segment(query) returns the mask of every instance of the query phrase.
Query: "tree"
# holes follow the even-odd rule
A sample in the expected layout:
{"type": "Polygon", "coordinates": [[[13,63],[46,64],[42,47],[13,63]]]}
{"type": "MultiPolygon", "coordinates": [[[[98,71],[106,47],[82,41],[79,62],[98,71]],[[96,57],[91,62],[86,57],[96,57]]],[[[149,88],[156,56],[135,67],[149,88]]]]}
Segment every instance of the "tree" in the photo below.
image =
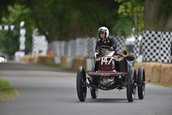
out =
{"type": "Polygon", "coordinates": [[[10,55],[10,56],[14,54],[14,52],[18,50],[19,48],[19,38],[18,40],[19,36],[19,35],[17,31],[1,31],[0,34],[0,51],[6,53],[10,55]]]}
{"type": "Polygon", "coordinates": [[[101,0],[97,1],[89,0],[71,0],[73,1],[65,0],[43,0],[41,1],[27,1],[24,3],[31,8],[34,15],[35,20],[36,18],[36,23],[41,34],[47,35],[46,36],[48,41],[50,42],[56,40],[67,40],[72,39],[77,37],[96,36],[97,34],[97,29],[101,26],[106,26],[111,30],[115,23],[118,16],[117,17],[117,12],[118,4],[113,0],[107,0],[109,1],[101,0]]]}
{"type": "MultiPolygon", "coordinates": [[[[7,6],[12,4],[15,3],[15,0],[0,0],[0,20],[1,18],[1,17],[5,15],[6,14],[8,9],[7,6]]],[[[1,20],[0,21],[1,23],[1,20]]]]}
{"type": "Polygon", "coordinates": [[[76,18],[75,13],[73,8],[72,1],[64,0],[41,0],[43,1],[39,1],[25,2],[25,4],[32,9],[32,12],[34,17],[36,21],[36,24],[40,33],[44,35],[46,35],[48,41],[50,42],[56,40],[65,40],[69,38],[70,37],[71,25],[75,19],[76,18]]]}
{"type": "Polygon", "coordinates": [[[172,31],[172,24],[171,26],[172,20],[171,22],[172,14],[172,0],[145,0],[145,5],[144,3],[145,9],[144,13],[145,17],[144,15],[145,29],[147,30],[164,31],[172,31]]]}
{"type": "Polygon", "coordinates": [[[113,34],[115,35],[122,36],[127,36],[131,35],[132,29],[134,25],[132,20],[130,18],[124,17],[119,17],[119,18],[112,30],[113,30],[113,34]]]}
{"type": "Polygon", "coordinates": [[[8,15],[6,15],[3,17],[2,18],[2,22],[3,24],[12,25],[10,24],[15,25],[15,31],[11,32],[7,32],[3,31],[2,30],[0,40],[1,44],[1,48],[2,48],[4,52],[12,54],[17,50],[20,50],[18,49],[17,49],[19,45],[19,26],[21,21],[25,21],[26,35],[26,49],[31,50],[32,48],[32,31],[34,28],[34,21],[33,21],[30,9],[25,6],[25,5],[16,4],[12,6],[8,6],[8,15]],[[10,48],[10,47],[14,47],[15,48],[10,48]]]}
{"type": "Polygon", "coordinates": [[[140,32],[142,32],[142,30],[146,30],[161,31],[171,31],[172,29],[172,24],[171,26],[172,20],[171,22],[172,14],[172,0],[114,0],[117,1],[119,4],[120,2],[120,7],[118,11],[119,13],[125,16],[132,18],[133,21],[137,31],[140,32]]]}
{"type": "Polygon", "coordinates": [[[116,1],[121,4],[120,5],[118,12],[118,13],[126,17],[128,17],[132,19],[134,23],[134,27],[135,27],[138,34],[144,29],[144,0],[114,0],[116,1]]]}

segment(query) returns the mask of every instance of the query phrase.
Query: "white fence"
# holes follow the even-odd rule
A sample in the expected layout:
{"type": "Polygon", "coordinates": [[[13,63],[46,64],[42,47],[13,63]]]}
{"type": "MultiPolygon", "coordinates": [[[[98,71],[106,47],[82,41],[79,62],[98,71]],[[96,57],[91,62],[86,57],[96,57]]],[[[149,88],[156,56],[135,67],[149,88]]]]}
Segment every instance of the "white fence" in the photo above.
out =
{"type": "MultiPolygon", "coordinates": [[[[159,32],[147,31],[146,31],[144,32],[143,33],[142,39],[140,42],[137,37],[136,39],[133,45],[134,45],[134,54],[138,59],[139,54],[142,53],[143,59],[143,61],[149,61],[162,62],[169,63],[171,62],[170,57],[171,49],[172,35],[171,33],[164,32],[160,32],[161,33],[159,36],[159,32]],[[140,44],[142,48],[142,50],[140,50],[140,49],[140,44]]],[[[60,57],[65,55],[66,56],[68,57],[67,61],[68,63],[67,67],[71,67],[71,62],[73,57],[78,56],[83,56],[89,58],[93,57],[96,43],[96,38],[77,38],[76,40],[64,41],[55,41],[51,43],[48,44],[48,50],[53,50],[55,55],[55,59],[56,63],[60,63],[60,57]]],[[[125,37],[114,37],[114,38],[116,41],[119,53],[122,49],[126,49],[126,41],[125,37]]]]}
{"type": "MultiPolygon", "coordinates": [[[[93,57],[97,39],[95,38],[77,38],[76,40],[64,41],[55,41],[49,44],[49,48],[47,49],[52,50],[55,52],[55,56],[59,57],[64,55],[70,57],[76,56],[93,57]]],[[[125,38],[123,37],[114,37],[114,38],[116,42],[118,47],[118,51],[119,51],[126,48],[125,42],[125,38]]]]}
{"type": "Polygon", "coordinates": [[[32,51],[32,55],[33,57],[39,54],[41,54],[46,55],[47,53],[48,47],[48,43],[44,35],[36,35],[38,36],[33,36],[33,40],[32,51]]]}
{"type": "Polygon", "coordinates": [[[55,41],[49,44],[49,48],[47,49],[52,50],[53,50],[55,54],[55,56],[59,57],[64,56],[64,55],[68,57],[79,56],[89,57],[93,56],[94,51],[96,42],[96,39],[94,38],[87,38],[83,39],[79,38],[75,40],[65,41],[55,41]]]}
{"type": "MultiPolygon", "coordinates": [[[[67,56],[67,67],[71,67],[72,63],[72,58],[76,56],[80,56],[87,57],[87,63],[89,63],[88,66],[90,69],[92,65],[89,64],[93,64],[92,61],[90,61],[88,60],[94,57],[94,52],[96,44],[97,39],[95,38],[77,38],[76,40],[64,41],[55,41],[51,43],[50,43],[48,48],[49,50],[53,50],[55,55],[55,61],[56,63],[60,63],[61,62],[60,57],[63,56],[67,56]]],[[[125,38],[123,37],[117,37],[113,38],[116,40],[118,46],[118,50],[120,50],[125,49],[126,45],[125,47],[125,38]]]]}

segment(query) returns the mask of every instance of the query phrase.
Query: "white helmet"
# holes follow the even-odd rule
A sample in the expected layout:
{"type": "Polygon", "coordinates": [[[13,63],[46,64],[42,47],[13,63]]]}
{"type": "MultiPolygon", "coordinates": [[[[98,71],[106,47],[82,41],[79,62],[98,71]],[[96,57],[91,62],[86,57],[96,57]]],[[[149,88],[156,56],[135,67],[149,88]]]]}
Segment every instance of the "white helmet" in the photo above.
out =
{"type": "Polygon", "coordinates": [[[103,33],[105,33],[106,38],[110,37],[109,36],[109,31],[107,27],[100,27],[98,30],[98,34],[103,33]]]}

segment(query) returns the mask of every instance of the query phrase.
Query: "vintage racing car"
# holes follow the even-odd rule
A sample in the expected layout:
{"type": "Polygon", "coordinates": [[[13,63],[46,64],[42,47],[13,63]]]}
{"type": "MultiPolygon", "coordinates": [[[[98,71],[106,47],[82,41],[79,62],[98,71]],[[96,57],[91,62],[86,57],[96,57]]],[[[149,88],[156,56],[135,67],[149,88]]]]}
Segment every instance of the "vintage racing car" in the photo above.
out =
{"type": "Polygon", "coordinates": [[[139,67],[137,73],[135,68],[134,67],[135,58],[133,55],[129,55],[128,51],[124,49],[121,53],[117,53],[114,51],[109,51],[110,47],[106,46],[102,46],[98,48],[99,53],[95,52],[95,64],[97,61],[98,65],[98,69],[90,72],[86,73],[85,69],[81,66],[77,72],[76,83],[77,94],[79,99],[81,102],[85,101],[87,92],[87,87],[90,88],[91,96],[93,99],[97,99],[98,89],[105,90],[120,89],[118,90],[125,89],[126,89],[126,91],[128,102],[133,102],[135,98],[136,91],[136,87],[138,87],[138,95],[139,99],[143,99],[145,94],[145,71],[143,67],[139,67]]]}

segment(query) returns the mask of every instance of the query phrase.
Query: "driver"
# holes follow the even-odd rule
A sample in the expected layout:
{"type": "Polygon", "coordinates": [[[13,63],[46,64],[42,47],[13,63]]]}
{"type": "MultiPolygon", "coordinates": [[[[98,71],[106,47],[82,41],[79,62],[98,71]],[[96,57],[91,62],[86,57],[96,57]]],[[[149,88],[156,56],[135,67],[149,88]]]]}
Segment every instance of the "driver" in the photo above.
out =
{"type": "Polygon", "coordinates": [[[115,50],[117,46],[116,45],[116,41],[115,43],[114,39],[109,37],[109,31],[107,27],[100,27],[98,30],[99,38],[101,38],[97,41],[96,46],[96,52],[98,50],[98,46],[109,46],[110,48],[110,50],[114,51],[115,50]]]}
{"type": "MultiPolygon", "coordinates": [[[[96,52],[99,52],[98,47],[101,46],[109,46],[110,48],[110,50],[115,51],[117,47],[116,43],[113,38],[110,38],[109,35],[109,31],[107,27],[100,27],[98,30],[98,34],[100,39],[97,41],[96,46],[96,50],[95,48],[96,52]]],[[[98,69],[99,64],[98,61],[96,61],[94,71],[97,71],[98,69]]]]}

